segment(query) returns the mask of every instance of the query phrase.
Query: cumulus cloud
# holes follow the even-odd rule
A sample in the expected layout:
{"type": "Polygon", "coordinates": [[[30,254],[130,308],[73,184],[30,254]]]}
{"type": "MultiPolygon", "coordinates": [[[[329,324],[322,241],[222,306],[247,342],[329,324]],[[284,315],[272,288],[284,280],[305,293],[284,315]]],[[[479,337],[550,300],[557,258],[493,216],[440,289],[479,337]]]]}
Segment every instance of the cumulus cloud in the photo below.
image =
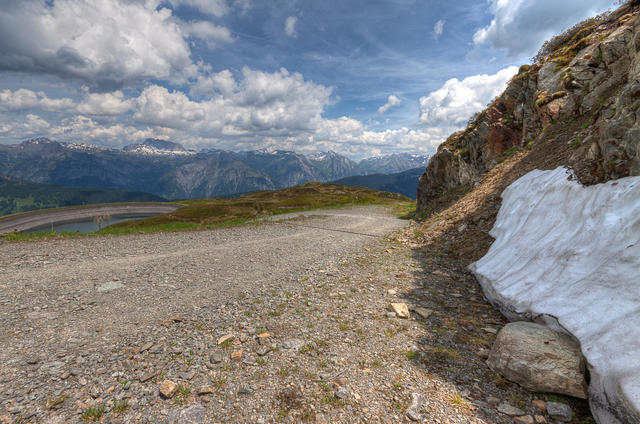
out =
{"type": "Polygon", "coordinates": [[[38,108],[47,111],[61,111],[71,109],[74,105],[73,100],[68,98],[52,99],[47,96],[43,91],[36,92],[30,90],[21,88],[14,91],[7,89],[0,91],[0,110],[10,111],[14,111],[38,108]]]}
{"type": "Polygon", "coordinates": [[[386,104],[382,106],[377,110],[377,114],[381,115],[387,112],[391,107],[399,105],[401,101],[398,97],[394,95],[390,95],[386,104]]]}
{"type": "Polygon", "coordinates": [[[203,13],[218,17],[225,15],[229,10],[229,6],[225,0],[169,0],[169,2],[172,6],[177,7],[185,6],[193,8],[203,13]]]}
{"type": "Polygon", "coordinates": [[[488,103],[505,89],[507,83],[518,71],[518,67],[512,66],[501,70],[497,73],[492,75],[477,75],[465,78],[461,81],[455,78],[449,80],[438,90],[431,92],[428,96],[420,98],[420,115],[419,120],[421,124],[429,126],[438,126],[461,127],[475,113],[483,109],[488,103]]]}
{"type": "Polygon", "coordinates": [[[286,18],[285,23],[285,27],[284,25],[286,35],[293,38],[297,37],[296,26],[298,20],[295,16],[290,16],[286,18]]]}
{"type": "Polygon", "coordinates": [[[233,41],[230,31],[225,27],[215,25],[207,21],[192,21],[181,24],[181,28],[185,35],[200,39],[206,42],[207,46],[212,49],[216,47],[220,44],[229,43],[233,41]]]}
{"type": "Polygon", "coordinates": [[[190,49],[185,41],[179,25],[168,8],[157,9],[158,1],[135,2],[126,0],[98,1],[80,0],[57,0],[53,2],[41,0],[4,2],[0,18],[0,70],[7,70],[49,74],[67,78],[79,78],[96,88],[106,91],[144,79],[174,80],[180,82],[196,75],[197,69],[190,59],[190,49]]]}
{"type": "Polygon", "coordinates": [[[609,0],[591,0],[587,2],[583,0],[538,0],[534,1],[518,0],[491,0],[490,10],[493,16],[491,23],[487,26],[479,29],[472,38],[475,44],[491,43],[495,48],[506,49],[510,56],[526,55],[531,56],[538,50],[544,41],[568,28],[582,20],[605,10],[613,3],[609,0]]]}
{"type": "Polygon", "coordinates": [[[133,108],[134,104],[132,100],[124,98],[124,94],[120,90],[109,93],[87,93],[83,102],[77,106],[77,111],[83,114],[100,115],[119,115],[129,111],[133,108]]]}
{"type": "Polygon", "coordinates": [[[433,39],[435,40],[439,39],[442,34],[443,34],[445,21],[444,20],[440,20],[435,23],[433,30],[433,39]]]}

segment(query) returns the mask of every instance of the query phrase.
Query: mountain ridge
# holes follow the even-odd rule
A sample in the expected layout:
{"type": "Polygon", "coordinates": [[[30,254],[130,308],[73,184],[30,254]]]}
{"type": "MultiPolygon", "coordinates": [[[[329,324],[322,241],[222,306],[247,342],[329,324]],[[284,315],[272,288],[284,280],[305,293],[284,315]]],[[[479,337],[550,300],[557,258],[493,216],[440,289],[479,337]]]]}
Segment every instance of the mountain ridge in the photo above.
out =
{"type": "MultiPolygon", "coordinates": [[[[114,189],[147,192],[167,199],[178,199],[223,196],[254,191],[279,189],[313,181],[327,182],[349,176],[371,173],[352,160],[334,152],[313,153],[309,155],[283,150],[275,151],[261,150],[236,152],[221,150],[189,151],[180,144],[165,140],[149,139],[128,145],[121,149],[115,149],[80,143],[66,143],[40,137],[12,145],[0,145],[0,174],[36,183],[58,185],[76,188],[114,189]]],[[[395,155],[390,162],[391,169],[396,169],[402,156],[395,155]]],[[[385,168],[385,157],[375,159],[379,167],[385,168]]],[[[406,167],[414,164],[405,160],[406,167]]]]}

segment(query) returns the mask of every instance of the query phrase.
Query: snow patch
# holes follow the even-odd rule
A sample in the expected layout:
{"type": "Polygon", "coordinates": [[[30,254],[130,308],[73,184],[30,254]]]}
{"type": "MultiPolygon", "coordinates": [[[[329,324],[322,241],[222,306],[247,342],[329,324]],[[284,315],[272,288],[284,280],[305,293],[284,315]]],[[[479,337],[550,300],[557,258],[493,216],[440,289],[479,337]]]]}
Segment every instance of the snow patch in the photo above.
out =
{"type": "Polygon", "coordinates": [[[484,257],[470,266],[481,284],[488,299],[511,320],[529,319],[545,324],[573,335],[581,344],[582,351],[588,362],[591,377],[589,395],[592,412],[599,423],[623,423],[640,422],[640,177],[629,177],[594,186],[585,187],[569,177],[572,173],[563,167],[552,171],[532,171],[509,186],[502,194],[503,201],[495,225],[490,233],[496,240],[484,257]]]}

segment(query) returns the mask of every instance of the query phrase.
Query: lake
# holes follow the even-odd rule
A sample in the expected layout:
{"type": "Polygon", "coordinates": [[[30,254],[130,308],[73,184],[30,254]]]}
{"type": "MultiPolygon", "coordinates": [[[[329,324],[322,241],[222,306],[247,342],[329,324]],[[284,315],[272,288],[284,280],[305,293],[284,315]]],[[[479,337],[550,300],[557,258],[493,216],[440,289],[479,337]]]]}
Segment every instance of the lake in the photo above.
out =
{"type": "Polygon", "coordinates": [[[72,232],[80,234],[85,234],[95,232],[101,228],[105,228],[106,226],[126,221],[143,219],[155,215],[146,215],[144,216],[133,216],[113,217],[107,221],[103,222],[100,227],[97,223],[92,220],[83,220],[72,222],[68,222],[50,225],[24,231],[25,234],[37,233],[54,230],[56,232],[72,232]]]}

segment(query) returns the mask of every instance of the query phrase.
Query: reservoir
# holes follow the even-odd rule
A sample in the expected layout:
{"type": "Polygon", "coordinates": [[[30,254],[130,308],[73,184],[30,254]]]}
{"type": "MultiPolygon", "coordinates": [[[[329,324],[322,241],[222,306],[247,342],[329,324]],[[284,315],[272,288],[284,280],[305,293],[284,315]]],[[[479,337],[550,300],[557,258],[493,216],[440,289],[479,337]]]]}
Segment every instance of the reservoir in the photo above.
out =
{"type": "Polygon", "coordinates": [[[85,234],[95,232],[110,225],[125,221],[138,220],[146,218],[154,215],[128,216],[121,216],[108,219],[99,224],[92,219],[85,219],[71,222],[55,223],[40,227],[27,230],[24,231],[25,234],[37,233],[49,231],[54,231],[58,233],[65,232],[71,232],[81,234],[85,234]]]}

